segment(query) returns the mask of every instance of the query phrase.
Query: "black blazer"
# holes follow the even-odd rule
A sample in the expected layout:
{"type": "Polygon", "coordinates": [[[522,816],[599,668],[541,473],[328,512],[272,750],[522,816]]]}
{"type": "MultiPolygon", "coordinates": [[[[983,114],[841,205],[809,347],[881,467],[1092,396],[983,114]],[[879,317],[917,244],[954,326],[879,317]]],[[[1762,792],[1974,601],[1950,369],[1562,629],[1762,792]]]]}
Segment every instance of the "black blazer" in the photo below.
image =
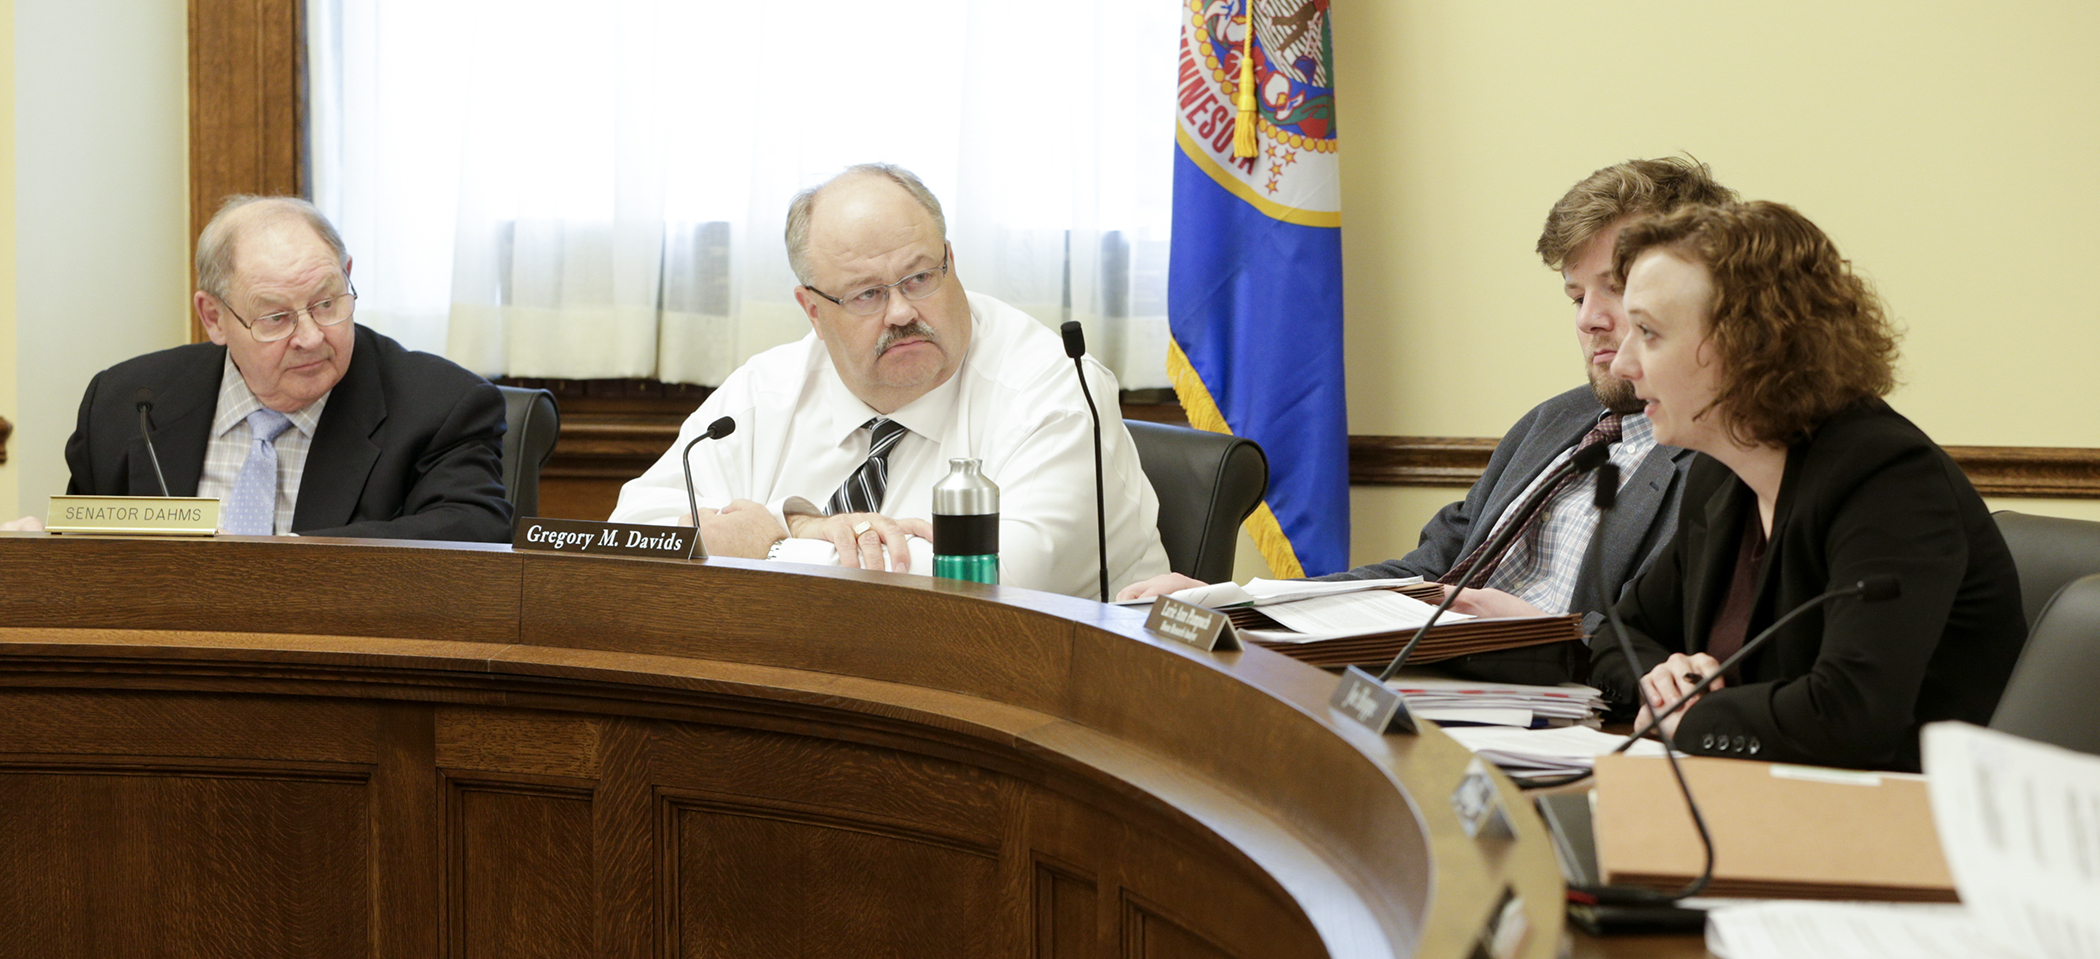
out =
{"type": "MultiPolygon", "coordinates": [[[[358,325],[350,365],[330,395],[309,449],[291,531],[314,536],[504,542],[510,539],[511,512],[501,480],[501,436],[506,426],[501,393],[480,377],[438,356],[407,350],[389,338],[358,325]]],[[[201,342],[133,358],[97,374],[84,394],[75,431],[66,445],[70,493],[94,495],[157,495],[159,490],[139,432],[135,398],[140,387],[153,390],[152,435],[172,496],[195,496],[201,478],[226,352],[222,346],[201,342]]]]}
{"type": "MultiPolygon", "coordinates": [[[[1914,425],[1877,399],[1843,409],[1789,451],[1749,626],[1752,637],[1793,608],[1826,590],[1884,572],[1900,577],[1901,597],[1876,603],[1842,598],[1799,617],[1742,663],[1742,684],[1711,692],[1683,713],[1675,743],[1686,752],[1867,768],[1918,769],[1918,727],[1943,718],[1987,724],[2026,638],[2026,626],[2014,561],[1984,503],[1955,463],[1914,425]]],[[[1675,542],[1617,606],[1642,664],[1631,673],[1608,634],[1594,642],[1593,680],[1615,700],[1636,701],[1636,679],[1673,652],[1702,652],[1732,574],[1746,512],[1755,509],[1755,495],[1726,466],[1702,454],[1689,475],[1675,542]]]]}

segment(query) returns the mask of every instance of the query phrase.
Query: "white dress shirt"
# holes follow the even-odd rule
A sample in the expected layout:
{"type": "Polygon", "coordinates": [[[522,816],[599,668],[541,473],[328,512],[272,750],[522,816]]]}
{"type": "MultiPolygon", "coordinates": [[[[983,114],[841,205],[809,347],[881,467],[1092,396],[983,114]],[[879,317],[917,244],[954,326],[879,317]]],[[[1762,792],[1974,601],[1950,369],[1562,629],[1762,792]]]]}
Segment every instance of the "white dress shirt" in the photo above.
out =
{"type": "MultiPolygon", "coordinates": [[[[888,416],[910,429],[889,454],[886,492],[880,512],[894,518],[931,518],[932,488],[949,473],[949,458],[978,458],[984,474],[1000,487],[1000,566],[1002,583],[1091,598],[1098,596],[1092,423],[1075,372],[1058,336],[1028,315],[991,297],[971,293],[972,340],[966,359],[950,380],[888,416]]],[[[878,413],[852,394],[836,373],[822,342],[814,334],[760,354],[732,374],[685,423],[674,446],[644,474],[624,485],[611,522],[673,524],[689,510],[679,453],[719,416],[735,418],[734,434],[694,446],[690,462],[700,507],[719,508],[736,498],[764,502],[784,526],[783,509],[798,496],[820,507],[866,459],[871,436],[862,426],[878,413]]],[[[1157,530],[1157,499],[1120,417],[1115,376],[1090,356],[1082,361],[1102,417],[1110,590],[1169,571],[1157,530]]],[[[806,560],[822,555],[836,562],[827,542],[799,541],[780,558],[806,560]]],[[[915,549],[913,572],[921,572],[925,550],[915,549]]]]}
{"type": "MultiPolygon", "coordinates": [[[[253,434],[245,418],[263,407],[236,367],[229,353],[225,359],[209,443],[197,493],[198,497],[227,500],[251,450],[253,434]]],[[[331,391],[299,411],[286,414],[292,424],[271,443],[277,453],[278,477],[273,532],[288,535],[296,512],[298,492],[314,432],[331,391]]]]}

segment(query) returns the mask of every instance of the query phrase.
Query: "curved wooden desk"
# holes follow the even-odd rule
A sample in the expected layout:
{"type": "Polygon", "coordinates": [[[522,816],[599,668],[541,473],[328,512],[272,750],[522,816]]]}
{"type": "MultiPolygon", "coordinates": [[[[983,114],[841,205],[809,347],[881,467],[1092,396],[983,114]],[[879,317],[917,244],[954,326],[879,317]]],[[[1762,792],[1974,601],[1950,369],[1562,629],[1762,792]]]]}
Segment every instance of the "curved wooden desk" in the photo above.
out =
{"type": "Polygon", "coordinates": [[[1044,956],[1463,957],[1504,887],[1522,896],[1531,930],[1522,955],[1551,957],[1561,937],[1560,881],[1540,822],[1517,801],[1515,841],[1479,843],[1463,835],[1447,800],[1469,756],[1441,733],[1377,738],[1327,709],[1332,676],[1263,651],[1210,655],[1148,638],[1139,612],[1023,590],[726,560],[696,563],[514,553],[503,547],[283,539],[131,540],[0,534],[0,873],[0,953],[41,955],[1044,956]]]}

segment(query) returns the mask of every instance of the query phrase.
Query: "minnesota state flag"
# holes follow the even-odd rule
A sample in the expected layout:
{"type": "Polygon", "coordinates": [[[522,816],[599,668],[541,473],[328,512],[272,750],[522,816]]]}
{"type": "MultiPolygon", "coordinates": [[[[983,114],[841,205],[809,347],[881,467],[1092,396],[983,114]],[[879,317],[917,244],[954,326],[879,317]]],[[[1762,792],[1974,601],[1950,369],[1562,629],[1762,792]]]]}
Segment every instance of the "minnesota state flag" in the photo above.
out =
{"type": "Polygon", "coordinates": [[[1246,524],[1275,575],[1317,575],[1347,568],[1349,523],[1338,164],[1328,0],[1183,0],[1168,306],[1171,330],[1169,373],[1193,426],[1251,438],[1266,450],[1272,474],[1267,499],[1246,524]]]}

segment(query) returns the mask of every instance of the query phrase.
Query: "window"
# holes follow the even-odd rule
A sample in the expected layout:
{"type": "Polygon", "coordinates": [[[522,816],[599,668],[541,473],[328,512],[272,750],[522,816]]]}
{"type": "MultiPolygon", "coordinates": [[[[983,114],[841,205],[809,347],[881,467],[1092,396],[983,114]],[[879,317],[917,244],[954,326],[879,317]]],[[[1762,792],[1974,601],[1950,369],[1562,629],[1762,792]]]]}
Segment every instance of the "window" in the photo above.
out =
{"type": "Polygon", "coordinates": [[[915,170],[944,202],[961,280],[1054,325],[1071,318],[1086,324],[1089,345],[1131,390],[1163,386],[1177,4],[1082,0],[1045,7],[992,0],[897,0],[882,4],[811,0],[788,4],[623,0],[312,0],[309,25],[315,200],[340,225],[356,258],[361,320],[415,348],[441,352],[485,375],[587,379],[627,377],[713,385],[750,355],[807,333],[780,238],[790,196],[852,163],[883,159],[915,170]]]}

